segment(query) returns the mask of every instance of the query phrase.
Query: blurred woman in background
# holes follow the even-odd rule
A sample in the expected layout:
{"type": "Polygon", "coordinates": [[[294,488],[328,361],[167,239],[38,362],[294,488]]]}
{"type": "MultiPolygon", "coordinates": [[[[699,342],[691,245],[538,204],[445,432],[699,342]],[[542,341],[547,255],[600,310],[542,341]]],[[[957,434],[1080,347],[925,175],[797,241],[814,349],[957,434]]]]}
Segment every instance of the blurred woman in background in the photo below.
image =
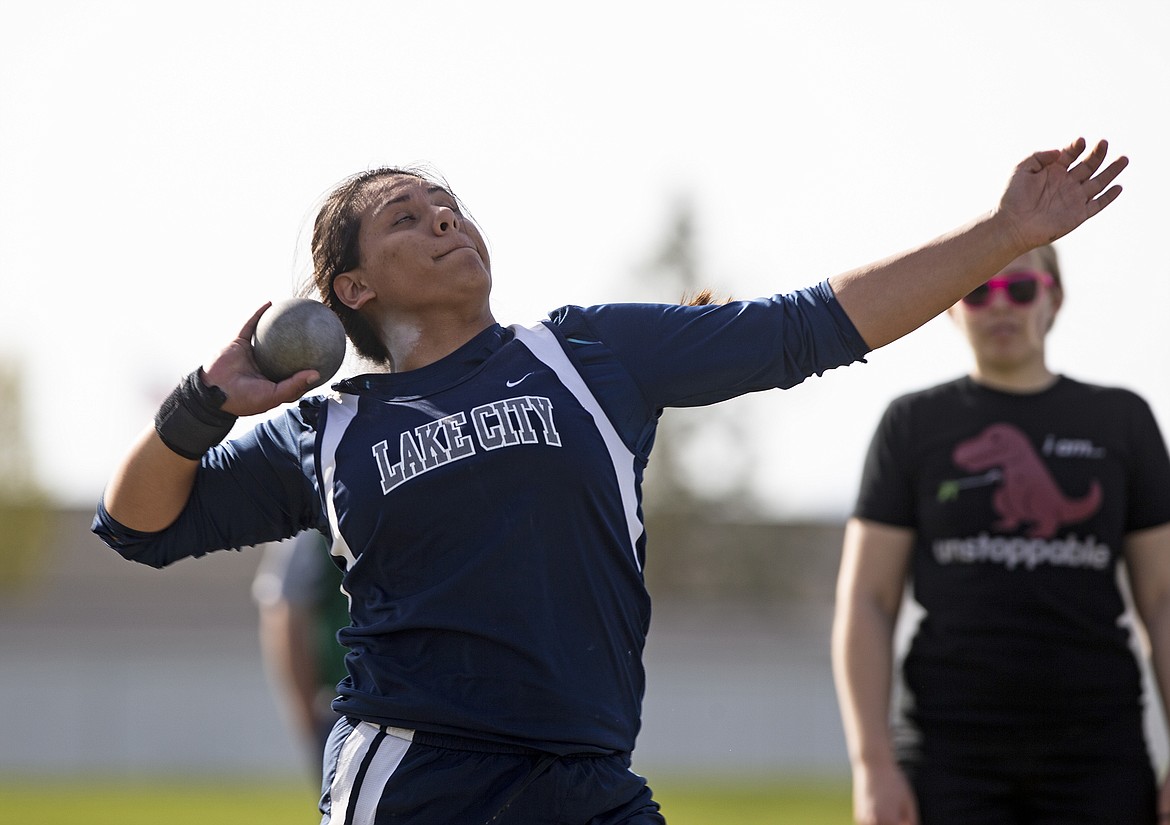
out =
{"type": "Polygon", "coordinates": [[[853,771],[855,819],[861,825],[963,825],[967,823],[1147,825],[1170,810],[1167,785],[1158,794],[1143,731],[1142,675],[1123,616],[1126,608],[1117,573],[1122,565],[1149,637],[1160,702],[1165,710],[1170,672],[1170,459],[1148,404],[1130,391],[1084,384],[1049,369],[1045,343],[1065,296],[1055,250],[1046,245],[1020,256],[948,310],[973,352],[974,368],[963,378],[896,399],[888,408],[870,445],[854,516],[847,525],[837,595],[832,657],[853,771]],[[889,727],[896,622],[907,583],[925,614],[917,626],[902,668],[905,690],[895,727],[889,727]]]}

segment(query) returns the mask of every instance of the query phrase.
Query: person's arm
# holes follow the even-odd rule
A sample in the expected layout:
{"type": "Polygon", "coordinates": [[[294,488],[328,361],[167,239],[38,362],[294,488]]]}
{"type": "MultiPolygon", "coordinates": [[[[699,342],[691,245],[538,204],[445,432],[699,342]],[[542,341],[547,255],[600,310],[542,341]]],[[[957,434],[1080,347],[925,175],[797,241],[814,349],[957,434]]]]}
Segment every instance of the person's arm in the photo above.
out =
{"type": "Polygon", "coordinates": [[[914,536],[913,530],[853,518],[847,523],[838,578],[832,636],[832,660],[834,677],[853,776],[854,817],[858,825],[917,825],[917,807],[907,780],[896,763],[890,733],[889,718],[894,662],[894,632],[903,594],[914,536]]]}
{"type": "Polygon", "coordinates": [[[297,730],[310,740],[316,729],[316,718],[314,708],[319,688],[311,637],[312,614],[306,606],[282,599],[272,603],[260,605],[259,635],[262,655],[271,668],[273,676],[285,695],[297,730]]]}
{"type": "MultiPolygon", "coordinates": [[[[1124,547],[1128,576],[1135,607],[1146,633],[1150,648],[1150,657],[1156,689],[1165,718],[1170,719],[1170,523],[1132,533],[1126,537],[1124,547]]],[[[1158,800],[1158,813],[1163,816],[1170,815],[1170,775],[1162,780],[1158,800]]]]}
{"type": "Polygon", "coordinates": [[[259,606],[259,638],[263,658],[285,702],[297,733],[310,748],[316,748],[322,721],[320,693],[322,686],[313,644],[315,614],[310,606],[283,599],[259,606]]]}
{"type": "Polygon", "coordinates": [[[998,207],[988,214],[921,247],[829,279],[840,304],[870,348],[878,348],[909,333],[948,308],[1015,258],[1031,249],[1064,236],[1104,208],[1120,194],[1120,186],[1110,186],[1129,161],[1121,156],[1098,174],[1108,149],[1104,140],[1078,162],[1087,145],[1081,138],[1066,148],[1035,153],[1016,167],[998,207]]]}
{"type": "MultiPolygon", "coordinates": [[[[182,457],[166,445],[153,426],[145,430],[116,469],[103,495],[103,503],[110,516],[125,527],[145,532],[157,532],[171,525],[182,511],[190,495],[200,460],[182,457]]],[[[260,317],[269,305],[265,304],[247,322],[233,341],[203,367],[201,378],[205,386],[218,387],[227,396],[220,410],[237,416],[259,414],[296,399],[318,379],[317,371],[302,371],[277,384],[263,377],[256,366],[251,349],[252,336],[260,317]]]]}
{"type": "Polygon", "coordinates": [[[323,733],[335,718],[324,691],[333,687],[319,657],[317,630],[323,613],[320,598],[323,584],[337,572],[325,558],[329,548],[320,533],[310,529],[291,539],[266,545],[253,585],[253,595],[259,609],[259,637],[262,656],[273,685],[283,700],[296,733],[303,741],[314,760],[319,759],[323,733]]]}

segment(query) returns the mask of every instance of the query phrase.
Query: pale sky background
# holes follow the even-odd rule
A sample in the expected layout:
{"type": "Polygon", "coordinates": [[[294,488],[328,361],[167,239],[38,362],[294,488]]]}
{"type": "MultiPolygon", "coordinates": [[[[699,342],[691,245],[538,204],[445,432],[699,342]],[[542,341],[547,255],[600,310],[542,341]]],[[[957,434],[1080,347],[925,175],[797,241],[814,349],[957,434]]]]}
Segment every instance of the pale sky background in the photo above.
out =
{"type": "MultiPolygon", "coordinates": [[[[1170,429],[1167,238],[1170,116],[1170,4],[1160,0],[1052,0],[968,3],[847,0],[700,3],[678,0],[572,3],[466,0],[437,3],[212,0],[189,7],[166,2],[0,1],[0,358],[20,364],[26,391],[26,423],[38,481],[62,503],[92,507],[116,461],[175,381],[228,341],[261,302],[286,297],[306,274],[308,226],[318,199],[342,177],[370,166],[424,162],[443,172],[486,232],[493,254],[495,316],[502,322],[533,322],[560,304],[651,298],[638,288],[639,269],[661,244],[677,198],[694,200],[702,269],[714,290],[744,298],[791,290],[931,238],[993,207],[1014,165],[1035,150],[1104,137],[1131,159],[1120,201],[1060,243],[1068,299],[1049,342],[1052,367],[1084,380],[1130,387],[1149,399],[1164,429],[1170,429]]],[[[840,518],[849,510],[871,430],[891,397],[965,372],[970,363],[958,334],[944,317],[851,367],[795,388],[732,403],[749,419],[761,465],[757,489],[772,514],[796,518],[840,518]]]]}

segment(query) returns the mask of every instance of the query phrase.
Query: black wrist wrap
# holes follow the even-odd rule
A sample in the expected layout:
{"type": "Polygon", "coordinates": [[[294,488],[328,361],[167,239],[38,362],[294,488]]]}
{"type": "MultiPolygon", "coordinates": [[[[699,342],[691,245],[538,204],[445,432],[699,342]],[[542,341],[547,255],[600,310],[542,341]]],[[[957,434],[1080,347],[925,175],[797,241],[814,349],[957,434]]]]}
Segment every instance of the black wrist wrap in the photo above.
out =
{"type": "Polygon", "coordinates": [[[206,387],[201,378],[201,367],[185,377],[163,403],[155,417],[155,430],[165,445],[180,456],[198,461],[206,451],[220,442],[234,426],[238,416],[222,411],[221,407],[226,400],[226,394],[217,386],[206,387]]]}

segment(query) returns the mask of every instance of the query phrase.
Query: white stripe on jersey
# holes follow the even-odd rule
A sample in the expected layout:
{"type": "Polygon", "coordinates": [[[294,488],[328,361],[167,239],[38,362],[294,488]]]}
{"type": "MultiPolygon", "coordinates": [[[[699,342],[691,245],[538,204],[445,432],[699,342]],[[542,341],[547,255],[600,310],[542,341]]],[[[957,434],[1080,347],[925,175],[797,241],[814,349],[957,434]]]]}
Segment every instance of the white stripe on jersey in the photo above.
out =
{"type": "Polygon", "coordinates": [[[331,555],[345,559],[346,563],[345,569],[349,571],[356,560],[340,530],[334,495],[334,480],[336,469],[336,450],[344,434],[357,412],[358,400],[357,396],[346,394],[332,397],[326,411],[325,428],[321,438],[320,449],[320,477],[327,517],[330,523],[333,540],[331,555]]]}
{"type": "Polygon", "coordinates": [[[590,413],[608,450],[621,494],[630,542],[630,550],[637,568],[641,573],[641,566],[637,556],[637,542],[645,529],[638,516],[635,486],[634,457],[562,348],[555,334],[542,323],[529,328],[514,325],[510,327],[520,341],[541,361],[553,370],[562,384],[571,392],[586,411],[590,413]]]}
{"type": "Polygon", "coordinates": [[[368,722],[359,722],[346,739],[340,752],[334,778],[330,787],[330,818],[324,825],[373,825],[379,802],[389,778],[397,769],[411,744],[414,731],[388,727],[384,735],[381,727],[368,722]],[[352,795],[364,763],[366,768],[355,799],[352,795]],[[352,819],[348,815],[353,808],[352,819]]]}

